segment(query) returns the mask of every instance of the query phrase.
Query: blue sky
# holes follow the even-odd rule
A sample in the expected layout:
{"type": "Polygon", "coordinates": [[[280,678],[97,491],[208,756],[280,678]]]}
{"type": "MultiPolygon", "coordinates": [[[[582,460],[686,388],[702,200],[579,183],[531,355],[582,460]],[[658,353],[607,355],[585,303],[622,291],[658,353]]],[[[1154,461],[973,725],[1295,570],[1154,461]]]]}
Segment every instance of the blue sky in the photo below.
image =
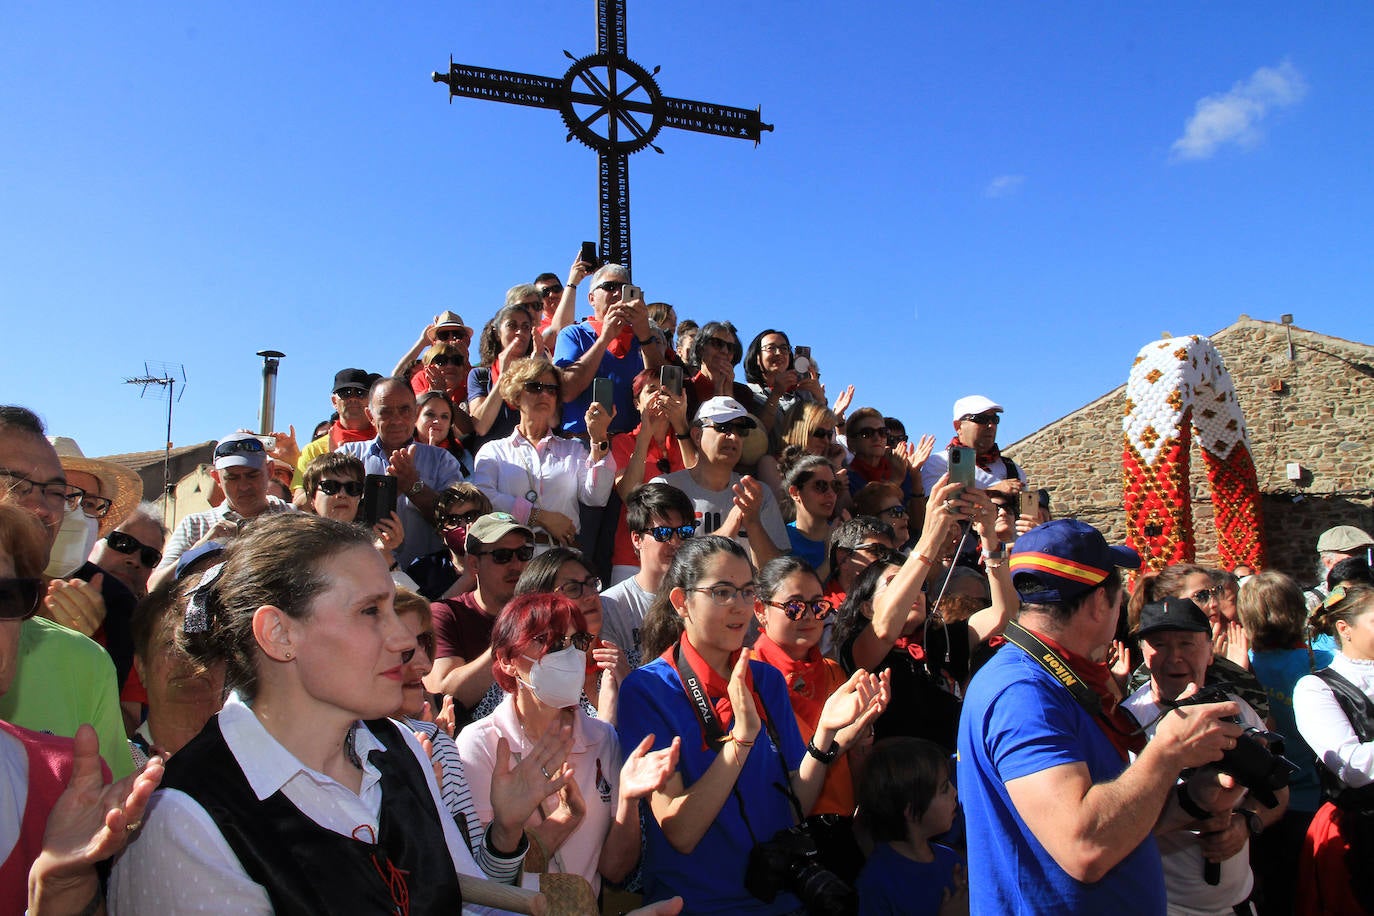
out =
{"type": "MultiPolygon", "coordinates": [[[[910,431],[949,436],[949,404],[961,394],[984,393],[1006,404],[1004,445],[1123,383],[1136,350],[1161,333],[1212,333],[1244,314],[1373,342],[1374,136],[1374,7],[1366,3],[1078,3],[862,4],[629,1],[629,51],[668,95],[753,107],[777,128],[759,144],[668,130],[630,162],[636,283],[697,321],[731,317],[745,338],[769,325],[812,347],[831,393],[852,381],[860,403],[904,418],[910,431]]],[[[330,379],[339,367],[387,370],[437,311],[451,307],[480,327],[509,287],[547,269],[563,273],[582,239],[596,239],[595,155],[565,137],[557,113],[448,97],[428,76],[449,60],[556,76],[594,47],[593,0],[448,4],[262,3],[232,4],[6,3],[0,17],[0,308],[6,330],[0,400],[32,406],[92,455],[161,447],[164,409],[121,382],[150,360],[184,364],[189,383],[175,413],[174,441],[189,445],[257,421],[262,347],[284,350],[276,416],[305,430],[327,414],[330,379]]]]}

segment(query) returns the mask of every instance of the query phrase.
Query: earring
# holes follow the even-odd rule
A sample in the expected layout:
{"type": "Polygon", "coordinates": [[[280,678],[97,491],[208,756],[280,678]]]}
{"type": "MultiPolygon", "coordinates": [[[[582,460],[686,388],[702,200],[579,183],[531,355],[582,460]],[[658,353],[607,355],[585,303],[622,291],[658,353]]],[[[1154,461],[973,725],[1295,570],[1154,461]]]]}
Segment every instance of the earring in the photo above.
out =
{"type": "Polygon", "coordinates": [[[284,653],[284,658],[285,660],[289,660],[292,658],[292,654],[289,650],[284,653]]]}

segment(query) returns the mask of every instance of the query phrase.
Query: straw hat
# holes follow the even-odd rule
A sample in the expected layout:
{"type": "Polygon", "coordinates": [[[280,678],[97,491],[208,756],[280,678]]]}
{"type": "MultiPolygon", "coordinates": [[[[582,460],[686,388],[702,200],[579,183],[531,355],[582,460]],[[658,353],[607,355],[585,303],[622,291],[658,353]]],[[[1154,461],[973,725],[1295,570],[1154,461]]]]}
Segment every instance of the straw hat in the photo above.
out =
{"type": "Polygon", "coordinates": [[[141,501],[143,493],[143,485],[141,477],[131,469],[115,463],[86,457],[75,440],[64,436],[48,437],[56,452],[64,470],[89,473],[99,479],[101,484],[100,496],[112,500],[112,505],[106,516],[100,520],[99,528],[101,537],[115,529],[141,501]]]}

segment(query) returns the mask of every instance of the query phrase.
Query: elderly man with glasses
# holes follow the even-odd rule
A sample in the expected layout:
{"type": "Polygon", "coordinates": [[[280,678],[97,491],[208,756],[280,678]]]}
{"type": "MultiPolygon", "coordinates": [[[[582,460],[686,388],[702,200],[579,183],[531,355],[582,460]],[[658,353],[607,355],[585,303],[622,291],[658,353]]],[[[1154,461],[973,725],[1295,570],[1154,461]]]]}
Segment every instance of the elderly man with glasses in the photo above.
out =
{"type": "Polygon", "coordinates": [[[211,476],[225,493],[225,499],[218,507],[183,518],[164,546],[160,563],[149,579],[150,590],[174,576],[178,560],[184,552],[212,541],[224,542],[237,536],[245,523],[257,517],[295,510],[290,504],[268,494],[267,452],[261,440],[255,435],[239,431],[226,436],[216,445],[211,476]]]}
{"type": "Polygon", "coordinates": [[[982,395],[971,395],[956,400],[953,409],[953,425],[955,435],[944,452],[932,454],[921,469],[922,480],[927,493],[948,469],[949,448],[968,447],[974,450],[976,464],[974,486],[990,492],[1016,496],[1026,487],[1025,472],[1001,454],[996,442],[1003,406],[982,395]]]}

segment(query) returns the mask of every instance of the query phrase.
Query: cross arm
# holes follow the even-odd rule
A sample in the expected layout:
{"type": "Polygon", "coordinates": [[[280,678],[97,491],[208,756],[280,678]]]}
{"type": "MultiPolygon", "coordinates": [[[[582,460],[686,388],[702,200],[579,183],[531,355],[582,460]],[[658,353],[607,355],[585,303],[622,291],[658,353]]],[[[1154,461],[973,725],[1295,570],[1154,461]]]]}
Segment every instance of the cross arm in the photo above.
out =
{"type": "Polygon", "coordinates": [[[450,97],[458,96],[490,100],[548,109],[557,109],[566,90],[561,80],[537,75],[459,64],[451,62],[448,73],[433,72],[433,82],[448,84],[450,97]]]}
{"type": "Polygon", "coordinates": [[[760,141],[762,131],[773,131],[773,125],[762,122],[760,109],[745,109],[704,102],[665,97],[662,101],[665,119],[663,126],[705,133],[753,140],[756,144],[760,141]]]}

